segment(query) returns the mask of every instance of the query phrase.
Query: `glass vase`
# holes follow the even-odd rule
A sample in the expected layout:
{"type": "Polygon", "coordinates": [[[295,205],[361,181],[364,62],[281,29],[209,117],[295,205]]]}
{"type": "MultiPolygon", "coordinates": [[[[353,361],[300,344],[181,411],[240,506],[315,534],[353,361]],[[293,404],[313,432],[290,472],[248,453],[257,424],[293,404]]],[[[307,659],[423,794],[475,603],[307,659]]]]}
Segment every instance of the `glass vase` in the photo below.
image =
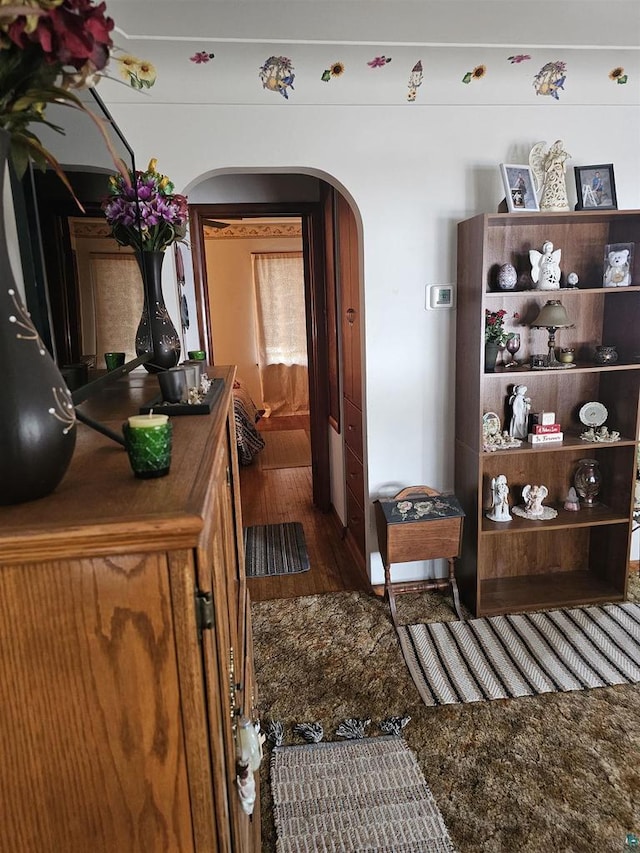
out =
{"type": "Polygon", "coordinates": [[[583,504],[588,507],[593,506],[597,504],[596,498],[599,493],[602,480],[598,461],[594,459],[588,459],[586,458],[579,461],[577,469],[574,476],[574,484],[577,492],[580,497],[583,504]]]}

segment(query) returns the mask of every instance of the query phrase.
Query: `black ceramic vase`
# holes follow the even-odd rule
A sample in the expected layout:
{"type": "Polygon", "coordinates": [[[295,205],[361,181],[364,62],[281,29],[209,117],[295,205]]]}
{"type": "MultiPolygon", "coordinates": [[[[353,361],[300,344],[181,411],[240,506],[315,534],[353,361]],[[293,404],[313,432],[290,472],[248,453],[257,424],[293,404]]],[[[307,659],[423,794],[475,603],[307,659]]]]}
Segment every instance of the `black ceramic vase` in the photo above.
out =
{"type": "Polygon", "coordinates": [[[181,351],[181,346],[178,334],[172,322],[164,302],[161,276],[164,251],[143,251],[136,254],[142,273],[144,293],[144,302],[142,316],[136,334],[136,352],[138,356],[149,353],[153,354],[151,360],[144,365],[148,372],[154,373],[169,369],[178,364],[181,351]]]}
{"type": "Polygon", "coordinates": [[[2,203],[4,178],[9,148],[9,135],[0,130],[0,363],[2,367],[2,386],[0,397],[0,504],[7,505],[38,499],[52,492],[61,481],[71,461],[76,441],[75,411],[69,391],[61,374],[42,342],[21,299],[11,266],[7,243],[4,212],[2,203]]]}

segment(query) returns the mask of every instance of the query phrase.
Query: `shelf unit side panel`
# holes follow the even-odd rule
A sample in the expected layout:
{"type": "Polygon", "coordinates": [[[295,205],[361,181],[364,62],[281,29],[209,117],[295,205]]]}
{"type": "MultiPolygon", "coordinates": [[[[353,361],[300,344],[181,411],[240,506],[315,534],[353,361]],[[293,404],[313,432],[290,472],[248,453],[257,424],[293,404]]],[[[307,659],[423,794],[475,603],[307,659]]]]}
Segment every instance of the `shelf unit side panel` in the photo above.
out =
{"type": "Polygon", "coordinates": [[[455,431],[459,440],[478,451],[480,440],[481,394],[480,379],[484,358],[484,329],[478,322],[478,317],[482,310],[482,267],[481,260],[484,254],[484,215],[458,224],[458,249],[457,272],[458,302],[456,322],[456,396],[455,431]]]}
{"type": "Polygon", "coordinates": [[[478,533],[481,508],[479,504],[478,487],[479,469],[478,454],[460,441],[456,441],[455,462],[455,493],[465,513],[461,553],[455,569],[462,599],[472,612],[476,611],[478,592],[478,533]]]}

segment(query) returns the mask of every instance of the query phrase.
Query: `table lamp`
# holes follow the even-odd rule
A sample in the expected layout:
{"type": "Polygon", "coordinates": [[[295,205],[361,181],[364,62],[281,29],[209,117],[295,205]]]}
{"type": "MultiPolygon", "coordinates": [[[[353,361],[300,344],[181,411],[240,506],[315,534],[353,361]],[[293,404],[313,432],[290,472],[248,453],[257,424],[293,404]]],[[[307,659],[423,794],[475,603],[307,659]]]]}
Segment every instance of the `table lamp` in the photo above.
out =
{"type": "Polygon", "coordinates": [[[547,363],[544,368],[560,369],[574,366],[573,363],[560,363],[557,359],[555,353],[555,334],[558,329],[563,328],[569,328],[574,326],[569,320],[566,310],[559,300],[548,300],[541,309],[534,322],[530,324],[532,328],[546,328],[549,334],[547,363]]]}

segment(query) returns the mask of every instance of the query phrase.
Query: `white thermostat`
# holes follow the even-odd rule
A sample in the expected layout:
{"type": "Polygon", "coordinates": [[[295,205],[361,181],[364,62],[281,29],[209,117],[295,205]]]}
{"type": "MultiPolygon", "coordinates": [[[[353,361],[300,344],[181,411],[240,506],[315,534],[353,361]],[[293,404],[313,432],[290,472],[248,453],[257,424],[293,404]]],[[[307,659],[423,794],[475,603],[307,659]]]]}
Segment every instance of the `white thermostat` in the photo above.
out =
{"type": "Polygon", "coordinates": [[[453,285],[430,285],[427,289],[426,309],[454,308],[455,304],[455,291],[453,285]]]}

